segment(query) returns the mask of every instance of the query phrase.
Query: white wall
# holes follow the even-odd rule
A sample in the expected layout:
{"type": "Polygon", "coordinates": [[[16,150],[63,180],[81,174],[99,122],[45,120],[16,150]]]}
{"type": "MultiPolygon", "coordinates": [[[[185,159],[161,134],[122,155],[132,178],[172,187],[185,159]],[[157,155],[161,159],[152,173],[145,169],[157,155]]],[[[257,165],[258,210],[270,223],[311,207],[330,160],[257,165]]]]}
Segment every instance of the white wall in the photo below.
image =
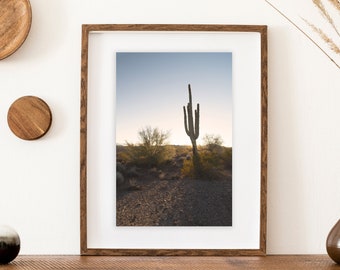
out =
{"type": "Polygon", "coordinates": [[[325,253],[325,241],[328,231],[340,216],[340,124],[340,82],[339,69],[324,56],[319,49],[262,0],[245,0],[241,1],[223,0],[195,1],[119,0],[60,0],[56,1],[32,0],[33,20],[31,31],[24,45],[15,54],[0,62],[0,164],[0,223],[14,227],[21,236],[22,244],[21,254],[79,254],[79,113],[81,24],[90,23],[176,23],[225,24],[266,24],[269,28],[269,134],[268,189],[268,231],[267,235],[268,253],[325,253]],[[20,140],[11,133],[6,123],[7,111],[13,100],[25,95],[35,95],[41,97],[50,105],[53,115],[53,124],[47,135],[39,140],[31,142],[20,140]]]}

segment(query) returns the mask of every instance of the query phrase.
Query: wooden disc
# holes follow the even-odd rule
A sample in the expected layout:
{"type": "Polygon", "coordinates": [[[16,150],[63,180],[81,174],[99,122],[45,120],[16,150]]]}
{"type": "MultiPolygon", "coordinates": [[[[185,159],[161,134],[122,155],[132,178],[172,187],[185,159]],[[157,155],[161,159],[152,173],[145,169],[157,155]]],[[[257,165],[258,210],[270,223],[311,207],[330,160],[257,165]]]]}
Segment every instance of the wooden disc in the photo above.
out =
{"type": "Polygon", "coordinates": [[[23,43],[26,39],[31,27],[32,15],[31,6],[29,0],[0,0],[0,60],[6,58],[17,50],[23,43]]]}
{"type": "Polygon", "coordinates": [[[7,119],[9,127],[14,134],[18,137],[25,140],[34,140],[39,138],[46,134],[49,129],[51,125],[52,119],[52,115],[49,106],[41,99],[37,97],[33,96],[25,96],[16,100],[10,107],[8,112],[7,119]]]}

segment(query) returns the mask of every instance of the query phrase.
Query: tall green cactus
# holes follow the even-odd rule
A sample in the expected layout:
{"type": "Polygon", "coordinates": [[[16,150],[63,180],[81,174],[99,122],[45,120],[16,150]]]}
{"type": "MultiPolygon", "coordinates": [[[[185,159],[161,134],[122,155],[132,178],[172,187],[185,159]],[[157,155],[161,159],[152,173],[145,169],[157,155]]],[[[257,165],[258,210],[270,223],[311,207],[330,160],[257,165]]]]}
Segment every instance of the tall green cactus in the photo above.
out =
{"type": "Polygon", "coordinates": [[[189,83],[188,87],[189,97],[189,104],[188,102],[186,109],[184,105],[183,107],[184,115],[184,125],[186,134],[188,135],[191,141],[192,145],[193,157],[193,161],[194,171],[195,177],[201,177],[202,175],[202,168],[198,151],[196,141],[199,136],[199,125],[200,109],[199,104],[197,104],[197,108],[194,112],[194,116],[193,118],[192,100],[191,87],[189,83]]]}

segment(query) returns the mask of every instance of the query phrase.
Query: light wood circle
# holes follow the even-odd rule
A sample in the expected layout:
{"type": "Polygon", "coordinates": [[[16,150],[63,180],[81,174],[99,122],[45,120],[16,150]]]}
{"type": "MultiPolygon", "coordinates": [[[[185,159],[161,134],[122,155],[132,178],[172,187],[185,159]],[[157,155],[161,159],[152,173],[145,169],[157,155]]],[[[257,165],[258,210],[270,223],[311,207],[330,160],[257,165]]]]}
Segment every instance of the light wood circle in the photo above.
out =
{"type": "Polygon", "coordinates": [[[15,52],[23,43],[26,39],[31,27],[32,17],[32,13],[31,6],[29,0],[0,0],[0,60],[5,58],[9,56],[15,52]]]}
{"type": "Polygon", "coordinates": [[[50,109],[48,105],[41,99],[37,97],[33,96],[25,96],[20,98],[13,102],[8,111],[7,118],[8,123],[9,127],[14,134],[18,137],[25,140],[34,140],[39,138],[45,135],[49,129],[51,125],[52,121],[52,114],[50,109]]]}

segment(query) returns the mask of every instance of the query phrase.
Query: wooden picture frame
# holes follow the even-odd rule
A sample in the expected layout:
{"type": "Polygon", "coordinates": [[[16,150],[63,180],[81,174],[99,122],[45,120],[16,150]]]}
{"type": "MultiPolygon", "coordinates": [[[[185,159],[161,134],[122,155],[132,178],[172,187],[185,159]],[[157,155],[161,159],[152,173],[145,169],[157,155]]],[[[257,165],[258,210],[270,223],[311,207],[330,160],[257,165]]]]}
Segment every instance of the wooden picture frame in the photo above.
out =
{"type": "MultiPolygon", "coordinates": [[[[82,26],[81,73],[81,108],[80,131],[80,246],[82,255],[149,256],[226,256],[253,255],[261,256],[266,254],[266,222],[267,208],[266,204],[267,166],[267,26],[261,25],[182,25],[142,24],[138,25],[120,24],[90,24],[82,26]],[[254,238],[249,245],[237,240],[237,235],[230,245],[224,247],[222,242],[205,247],[204,241],[196,248],[193,243],[170,244],[159,243],[148,246],[147,242],[140,244],[136,241],[130,240],[120,246],[115,244],[115,237],[106,236],[101,227],[96,225],[96,220],[89,213],[98,213],[97,204],[98,197],[93,199],[91,194],[94,181],[101,186],[101,177],[94,177],[89,175],[89,166],[93,172],[97,169],[90,164],[96,159],[91,157],[90,149],[96,149],[96,143],[91,134],[99,131],[88,123],[97,122],[91,114],[100,107],[106,107],[99,103],[91,102],[98,95],[102,95],[96,83],[101,84],[104,80],[96,81],[91,76],[91,72],[106,72],[107,70],[94,61],[94,57],[91,52],[97,52],[107,45],[115,42],[103,41],[103,47],[91,42],[91,38],[113,35],[116,40],[128,38],[130,34],[137,37],[140,42],[134,42],[145,51],[148,45],[142,45],[143,41],[154,36],[161,39],[170,35],[179,35],[179,38],[199,34],[200,38],[217,36],[218,38],[226,36],[230,42],[234,37],[245,52],[254,50],[253,54],[256,63],[249,64],[256,67],[254,73],[250,67],[247,69],[256,82],[256,86],[251,86],[255,99],[246,96],[247,104],[254,104],[255,118],[257,124],[253,125],[255,137],[249,140],[255,142],[258,152],[252,156],[256,157],[247,163],[254,167],[254,172],[251,176],[255,189],[254,199],[256,206],[256,213],[250,212],[249,220],[255,220],[254,229],[241,218],[239,223],[236,218],[235,227],[242,226],[241,233],[248,229],[254,233],[250,233],[248,238],[254,238]],[[91,243],[90,239],[103,238],[97,243],[91,243]],[[254,43],[248,42],[250,38],[254,43]],[[251,44],[257,45],[253,48],[251,44]]],[[[249,192],[240,191],[235,187],[236,191],[243,195],[235,202],[235,206],[242,204],[242,200],[248,196],[249,192]]],[[[245,67],[236,61],[236,66],[240,71],[245,67]]],[[[162,233],[163,228],[158,228],[156,233],[162,233]]],[[[122,46],[117,49],[109,49],[109,51],[122,50],[122,46]]],[[[239,172],[247,171],[240,166],[239,172]]],[[[110,81],[112,91],[115,83],[110,81]]],[[[186,228],[189,233],[194,228],[186,228]]],[[[238,114],[241,118],[242,113],[239,109],[238,114]]],[[[113,75],[113,69],[108,72],[113,75]]],[[[252,203],[243,207],[248,208],[252,203]]],[[[248,180],[241,176],[240,179],[248,180]]],[[[249,139],[244,137],[245,142],[249,139]]],[[[214,227],[209,229],[215,231],[214,227]]],[[[243,102],[241,97],[239,102],[243,102]]],[[[244,123],[246,127],[249,123],[244,123]]],[[[213,46],[211,42],[209,46],[213,46]]]]}

